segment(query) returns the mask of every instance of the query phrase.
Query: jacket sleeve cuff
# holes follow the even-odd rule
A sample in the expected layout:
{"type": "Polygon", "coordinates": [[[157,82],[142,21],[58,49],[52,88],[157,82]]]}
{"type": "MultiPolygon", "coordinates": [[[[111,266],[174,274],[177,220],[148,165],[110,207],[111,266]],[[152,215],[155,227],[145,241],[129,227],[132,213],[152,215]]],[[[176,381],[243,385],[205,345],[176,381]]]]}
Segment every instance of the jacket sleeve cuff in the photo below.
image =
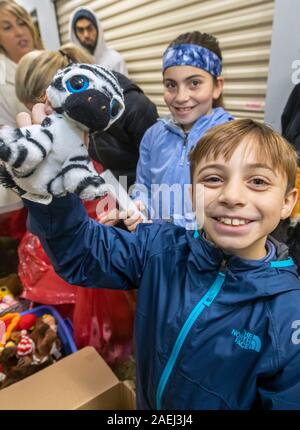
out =
{"type": "Polygon", "coordinates": [[[73,194],[68,194],[67,196],[58,198],[53,198],[53,201],[48,205],[38,203],[23,199],[24,206],[28,209],[27,227],[32,233],[40,237],[50,238],[62,234],[62,231],[67,231],[75,228],[86,219],[89,220],[85,209],[81,203],[80,198],[73,194]]]}

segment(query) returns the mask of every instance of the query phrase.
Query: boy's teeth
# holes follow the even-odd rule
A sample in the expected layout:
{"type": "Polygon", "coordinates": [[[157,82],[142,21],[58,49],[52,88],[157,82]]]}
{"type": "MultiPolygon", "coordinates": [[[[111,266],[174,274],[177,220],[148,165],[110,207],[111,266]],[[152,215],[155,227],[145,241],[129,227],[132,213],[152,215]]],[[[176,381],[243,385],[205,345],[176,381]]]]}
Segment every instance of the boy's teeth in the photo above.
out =
{"type": "Polygon", "coordinates": [[[244,225],[248,223],[247,221],[242,219],[226,218],[220,217],[222,218],[218,218],[218,221],[227,225],[232,225],[236,226],[240,225],[244,225]]]}

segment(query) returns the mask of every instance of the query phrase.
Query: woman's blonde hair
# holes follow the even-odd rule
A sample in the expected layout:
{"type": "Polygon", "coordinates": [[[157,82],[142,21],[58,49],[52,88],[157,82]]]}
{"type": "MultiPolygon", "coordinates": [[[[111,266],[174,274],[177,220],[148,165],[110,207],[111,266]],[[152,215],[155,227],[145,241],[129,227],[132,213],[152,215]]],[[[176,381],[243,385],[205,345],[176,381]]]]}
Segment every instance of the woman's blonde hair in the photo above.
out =
{"type": "Polygon", "coordinates": [[[45,96],[45,92],[57,71],[64,68],[72,63],[84,63],[91,64],[93,63],[93,59],[86,51],[71,43],[62,45],[58,51],[47,51],[49,50],[33,51],[28,53],[22,57],[17,67],[15,82],[16,95],[21,102],[25,104],[43,102],[45,96]]]}
{"type": "MultiPolygon", "coordinates": [[[[28,28],[29,29],[33,39],[33,45],[35,49],[43,49],[43,45],[29,13],[21,6],[13,0],[0,0],[0,14],[2,10],[9,12],[25,23],[28,28]]],[[[6,54],[4,49],[0,44],[0,52],[6,54]]]]}

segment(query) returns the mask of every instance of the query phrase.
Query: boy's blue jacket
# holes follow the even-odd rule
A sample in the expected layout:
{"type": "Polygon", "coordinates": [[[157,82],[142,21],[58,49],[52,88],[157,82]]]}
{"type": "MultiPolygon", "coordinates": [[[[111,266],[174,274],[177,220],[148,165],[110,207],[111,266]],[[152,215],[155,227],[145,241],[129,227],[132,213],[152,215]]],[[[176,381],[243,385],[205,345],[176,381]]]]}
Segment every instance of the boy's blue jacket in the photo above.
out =
{"type": "Polygon", "coordinates": [[[137,376],[137,400],[139,409],[228,409],[239,410],[256,408],[273,409],[300,409],[300,286],[295,267],[286,254],[286,247],[277,243],[277,260],[269,262],[246,260],[233,256],[224,261],[224,253],[202,238],[194,238],[193,233],[170,223],[158,224],[140,224],[135,234],[114,228],[102,226],[88,218],[78,198],[72,194],[55,200],[48,206],[26,201],[29,212],[29,229],[38,235],[57,272],[68,282],[89,287],[103,287],[117,289],[125,289],[132,285],[139,288],[136,314],[135,333],[137,376]]]}
{"type": "Polygon", "coordinates": [[[172,218],[174,223],[178,225],[185,226],[188,224],[194,224],[194,216],[190,197],[189,186],[191,182],[190,177],[190,172],[189,153],[206,131],[217,125],[223,124],[233,119],[233,117],[221,107],[214,108],[210,114],[201,116],[193,125],[189,133],[185,133],[171,118],[161,118],[151,127],[146,132],[140,144],[140,154],[137,169],[136,184],[132,193],[134,199],[143,201],[148,209],[149,214],[152,219],[168,219],[172,218]],[[168,195],[163,198],[158,191],[158,186],[163,184],[172,187],[175,202],[168,195]]]}

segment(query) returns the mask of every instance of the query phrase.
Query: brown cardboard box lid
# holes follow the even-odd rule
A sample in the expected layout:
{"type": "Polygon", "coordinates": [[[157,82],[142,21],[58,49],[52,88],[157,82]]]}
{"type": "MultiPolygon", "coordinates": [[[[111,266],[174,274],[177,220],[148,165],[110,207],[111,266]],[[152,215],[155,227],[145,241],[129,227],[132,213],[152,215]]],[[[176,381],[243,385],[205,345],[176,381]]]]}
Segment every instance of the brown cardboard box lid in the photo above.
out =
{"type": "Polygon", "coordinates": [[[54,410],[61,409],[65,410],[84,409],[125,409],[133,407],[133,399],[134,395],[126,384],[120,382],[116,376],[105,362],[93,347],[86,347],[62,359],[56,363],[19,382],[12,385],[0,391],[0,410],[54,410]]]}

